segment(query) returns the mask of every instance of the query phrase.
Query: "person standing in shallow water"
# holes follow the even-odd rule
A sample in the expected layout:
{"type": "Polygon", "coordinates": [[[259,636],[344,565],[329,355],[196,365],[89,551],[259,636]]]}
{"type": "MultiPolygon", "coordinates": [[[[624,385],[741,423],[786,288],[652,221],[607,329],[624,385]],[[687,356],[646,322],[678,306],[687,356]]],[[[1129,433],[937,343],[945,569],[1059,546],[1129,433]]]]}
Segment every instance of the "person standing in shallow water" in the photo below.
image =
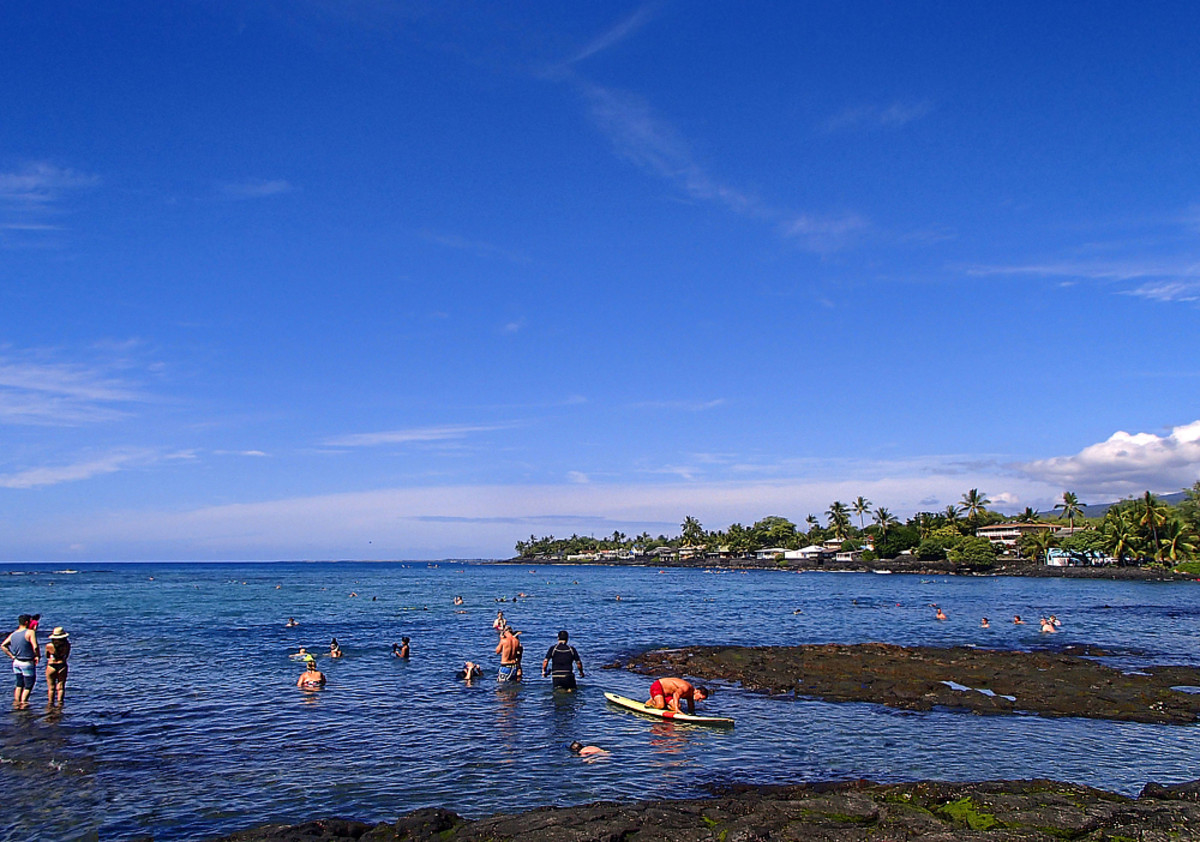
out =
{"type": "Polygon", "coordinates": [[[516,636],[511,633],[511,629],[506,626],[502,631],[500,639],[494,651],[500,656],[500,666],[496,677],[499,682],[505,682],[516,678],[518,667],[518,652],[519,642],[516,636]]]}
{"type": "Polygon", "coordinates": [[[36,673],[39,650],[35,631],[29,627],[32,618],[26,614],[18,616],[18,628],[8,635],[0,645],[0,649],[12,659],[15,683],[13,706],[18,709],[27,708],[29,696],[36,682],[36,673]]]}
{"type": "Polygon", "coordinates": [[[48,695],[48,704],[52,706],[62,706],[65,696],[65,685],[68,673],[68,659],[70,654],[71,646],[68,633],[61,627],[55,627],[45,648],[47,662],[45,675],[48,695]]]}
{"type": "Polygon", "coordinates": [[[563,630],[558,633],[558,641],[548,651],[542,665],[542,676],[545,677],[549,666],[554,689],[559,690],[574,691],[577,687],[574,675],[574,669],[577,664],[580,678],[584,677],[584,671],[581,660],[574,646],[568,645],[569,636],[567,630],[563,630]]]}

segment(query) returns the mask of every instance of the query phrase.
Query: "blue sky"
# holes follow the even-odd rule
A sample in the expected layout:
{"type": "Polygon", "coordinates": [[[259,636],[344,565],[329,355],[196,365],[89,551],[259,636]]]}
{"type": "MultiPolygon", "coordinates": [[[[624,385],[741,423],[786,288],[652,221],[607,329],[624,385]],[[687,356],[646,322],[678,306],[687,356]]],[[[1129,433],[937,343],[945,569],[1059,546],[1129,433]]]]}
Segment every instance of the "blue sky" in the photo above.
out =
{"type": "Polygon", "coordinates": [[[11,560],[497,557],[531,534],[675,533],[686,514],[715,529],[777,513],[797,521],[860,494],[900,515],[943,507],[978,487],[1003,511],[1050,507],[1066,489],[1093,503],[1200,480],[1200,174],[1200,8],[1191,3],[543,3],[213,2],[5,4],[0,15],[0,558],[11,560]]]}

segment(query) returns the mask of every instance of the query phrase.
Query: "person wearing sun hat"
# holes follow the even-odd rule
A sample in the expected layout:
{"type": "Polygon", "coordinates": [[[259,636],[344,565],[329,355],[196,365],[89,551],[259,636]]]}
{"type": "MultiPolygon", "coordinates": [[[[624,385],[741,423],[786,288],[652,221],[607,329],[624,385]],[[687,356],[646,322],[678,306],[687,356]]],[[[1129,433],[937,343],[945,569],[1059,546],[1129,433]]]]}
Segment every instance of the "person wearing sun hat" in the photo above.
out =
{"type": "Polygon", "coordinates": [[[47,660],[45,677],[47,685],[48,699],[48,704],[52,706],[62,706],[65,695],[65,685],[68,673],[68,662],[71,646],[68,633],[61,627],[54,627],[45,649],[47,660]]]}

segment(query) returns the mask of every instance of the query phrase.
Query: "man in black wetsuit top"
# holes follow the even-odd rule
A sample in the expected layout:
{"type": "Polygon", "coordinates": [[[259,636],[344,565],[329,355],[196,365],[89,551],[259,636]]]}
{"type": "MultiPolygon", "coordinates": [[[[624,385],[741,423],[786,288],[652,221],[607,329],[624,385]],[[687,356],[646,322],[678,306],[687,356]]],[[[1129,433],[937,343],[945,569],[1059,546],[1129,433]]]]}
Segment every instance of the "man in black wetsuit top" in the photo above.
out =
{"type": "Polygon", "coordinates": [[[554,688],[572,691],[576,689],[576,684],[573,667],[577,665],[580,678],[584,677],[584,671],[581,660],[575,648],[568,644],[569,633],[565,630],[558,632],[558,641],[548,651],[542,665],[542,676],[546,677],[548,664],[551,668],[551,674],[554,688]]]}

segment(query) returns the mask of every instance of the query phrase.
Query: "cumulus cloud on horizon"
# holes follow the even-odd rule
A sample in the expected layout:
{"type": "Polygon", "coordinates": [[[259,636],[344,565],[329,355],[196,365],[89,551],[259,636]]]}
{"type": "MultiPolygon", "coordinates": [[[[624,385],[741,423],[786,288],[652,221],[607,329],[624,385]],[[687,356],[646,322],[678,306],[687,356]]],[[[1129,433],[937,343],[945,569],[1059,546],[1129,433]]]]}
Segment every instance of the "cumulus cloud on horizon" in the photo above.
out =
{"type": "Polygon", "coordinates": [[[1123,496],[1147,490],[1161,492],[1189,486],[1200,479],[1200,419],[1189,424],[1175,427],[1167,434],[1116,432],[1105,441],[1086,447],[1077,454],[1033,461],[1017,466],[1022,473],[1031,478],[1087,494],[1123,496]]]}

